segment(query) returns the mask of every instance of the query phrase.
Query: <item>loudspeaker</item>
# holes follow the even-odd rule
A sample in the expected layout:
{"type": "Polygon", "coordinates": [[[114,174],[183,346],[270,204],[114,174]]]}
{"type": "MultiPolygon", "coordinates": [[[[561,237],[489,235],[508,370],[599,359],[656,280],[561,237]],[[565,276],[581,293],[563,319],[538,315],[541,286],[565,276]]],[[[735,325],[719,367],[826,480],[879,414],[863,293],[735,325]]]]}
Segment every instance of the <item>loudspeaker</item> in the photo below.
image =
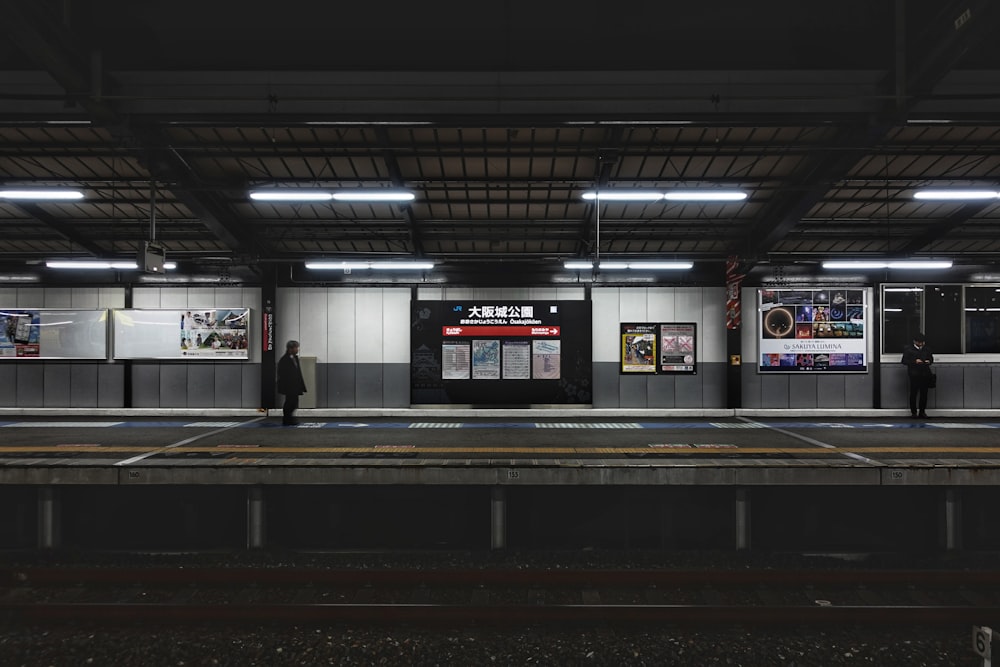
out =
{"type": "Polygon", "coordinates": [[[142,242],[139,247],[137,259],[138,268],[143,271],[149,273],[163,273],[164,269],[165,255],[165,249],[161,246],[153,242],[142,242]]]}

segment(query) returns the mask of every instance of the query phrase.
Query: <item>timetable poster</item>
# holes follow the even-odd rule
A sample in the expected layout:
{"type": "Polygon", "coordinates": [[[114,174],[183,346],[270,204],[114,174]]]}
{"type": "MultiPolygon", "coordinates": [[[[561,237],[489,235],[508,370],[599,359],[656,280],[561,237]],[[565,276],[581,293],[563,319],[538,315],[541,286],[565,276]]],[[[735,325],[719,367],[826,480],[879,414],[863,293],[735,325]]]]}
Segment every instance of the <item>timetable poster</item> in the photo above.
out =
{"type": "Polygon", "coordinates": [[[470,379],[470,371],[471,347],[468,343],[444,343],[442,346],[442,357],[441,370],[443,379],[456,380],[470,379]]]}
{"type": "Polygon", "coordinates": [[[560,379],[561,349],[560,340],[533,340],[532,344],[533,368],[533,378],[543,380],[560,379]]]}
{"type": "Polygon", "coordinates": [[[805,289],[758,289],[759,373],[814,372],[867,372],[868,333],[867,328],[867,290],[853,288],[809,288],[805,289]]]}
{"type": "Polygon", "coordinates": [[[657,358],[656,354],[658,331],[658,325],[647,323],[622,323],[620,327],[621,348],[620,367],[620,374],[655,374],[657,370],[657,358]]]}

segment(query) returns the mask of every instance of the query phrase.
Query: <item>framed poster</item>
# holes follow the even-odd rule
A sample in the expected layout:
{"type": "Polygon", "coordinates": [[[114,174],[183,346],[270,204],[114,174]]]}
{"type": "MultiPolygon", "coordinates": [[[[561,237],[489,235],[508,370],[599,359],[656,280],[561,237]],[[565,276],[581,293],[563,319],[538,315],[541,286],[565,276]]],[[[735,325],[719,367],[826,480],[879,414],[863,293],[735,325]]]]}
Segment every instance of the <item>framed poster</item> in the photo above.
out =
{"type": "Polygon", "coordinates": [[[620,374],[697,374],[696,331],[696,323],[622,323],[620,327],[621,345],[620,374]]]}
{"type": "Polygon", "coordinates": [[[620,374],[655,374],[657,370],[657,344],[659,328],[657,324],[645,323],[621,323],[620,328],[620,374]]]}
{"type": "Polygon", "coordinates": [[[758,329],[759,373],[822,372],[867,372],[868,345],[867,306],[867,289],[835,287],[830,288],[780,289],[758,289],[758,329]]]}
{"type": "Polygon", "coordinates": [[[173,310],[149,309],[114,309],[113,349],[115,359],[180,359],[217,360],[226,359],[249,360],[250,308],[216,308],[173,310]]]}
{"type": "Polygon", "coordinates": [[[106,309],[92,310],[0,308],[0,360],[51,359],[107,359],[108,343],[108,313],[106,309]]]}

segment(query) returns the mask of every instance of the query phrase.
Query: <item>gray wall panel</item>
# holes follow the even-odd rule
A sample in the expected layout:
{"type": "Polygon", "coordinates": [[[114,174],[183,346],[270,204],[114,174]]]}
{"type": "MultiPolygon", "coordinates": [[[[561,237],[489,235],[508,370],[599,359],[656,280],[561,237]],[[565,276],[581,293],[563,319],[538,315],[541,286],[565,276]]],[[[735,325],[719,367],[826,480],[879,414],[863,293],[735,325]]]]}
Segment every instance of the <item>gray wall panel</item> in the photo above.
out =
{"type": "Polygon", "coordinates": [[[328,391],[330,364],[325,364],[317,363],[315,366],[315,387],[311,386],[307,387],[308,391],[313,394],[316,407],[329,407],[329,398],[328,391]]]}
{"type": "Polygon", "coordinates": [[[964,384],[963,378],[965,369],[962,365],[954,364],[942,364],[936,363],[934,365],[937,376],[937,388],[929,392],[928,407],[953,408],[964,408],[964,398],[962,391],[964,384]]]}
{"type": "Polygon", "coordinates": [[[242,364],[232,363],[234,364],[216,364],[215,369],[214,380],[215,408],[242,408],[242,364]]]}
{"type": "Polygon", "coordinates": [[[668,407],[685,408],[700,408],[704,406],[703,393],[703,385],[701,375],[678,375],[675,379],[675,387],[676,397],[675,404],[668,407]]]}
{"type": "Polygon", "coordinates": [[[19,364],[16,380],[16,407],[44,407],[44,402],[43,386],[44,378],[43,366],[39,363],[19,364]]]}
{"type": "Polygon", "coordinates": [[[258,363],[244,363],[240,365],[242,380],[242,388],[241,407],[248,408],[254,408],[265,407],[261,405],[261,380],[262,364],[258,363]]]}
{"type": "Polygon", "coordinates": [[[172,403],[171,407],[176,406],[194,408],[208,408],[217,407],[216,402],[218,398],[216,391],[216,377],[218,369],[216,364],[193,363],[187,366],[185,395],[180,401],[172,403]]]}
{"type": "Polygon", "coordinates": [[[70,373],[70,406],[75,408],[98,407],[99,392],[98,379],[98,364],[73,364],[70,373]]]}
{"type": "Polygon", "coordinates": [[[992,397],[991,408],[1000,408],[1000,366],[993,366],[991,369],[991,385],[992,389],[991,394],[992,397]]]}
{"type": "Polygon", "coordinates": [[[620,400],[619,391],[619,375],[617,362],[604,362],[594,361],[592,365],[592,374],[593,388],[592,405],[596,408],[614,408],[619,407],[620,400]]]}
{"type": "Polygon", "coordinates": [[[727,408],[727,379],[728,365],[726,361],[712,362],[699,364],[699,375],[702,376],[704,408],[727,408]]]}
{"type": "Polygon", "coordinates": [[[646,386],[648,378],[640,376],[620,376],[619,389],[619,407],[626,408],[647,408],[648,404],[646,386]]]}
{"type": "Polygon", "coordinates": [[[769,375],[761,377],[761,403],[760,407],[764,409],[776,409],[787,408],[789,404],[789,375],[779,374],[781,375],[769,375]]]}
{"type": "Polygon", "coordinates": [[[65,407],[71,405],[71,373],[72,365],[67,363],[45,363],[43,369],[43,403],[45,407],[65,407]]]}
{"type": "Polygon", "coordinates": [[[383,370],[384,383],[383,396],[383,407],[407,407],[411,404],[410,395],[410,363],[392,363],[384,365],[383,370]]]}
{"type": "Polygon", "coordinates": [[[874,404],[874,379],[870,372],[869,374],[853,374],[844,376],[844,400],[843,404],[845,408],[871,408],[874,404]]]}
{"type": "Polygon", "coordinates": [[[98,377],[97,384],[98,407],[119,407],[125,405],[124,384],[124,376],[125,366],[121,364],[98,364],[96,368],[98,377]]]}
{"type": "MultiPolygon", "coordinates": [[[[742,406],[748,408],[760,408],[762,404],[762,377],[757,371],[758,367],[756,363],[750,364],[744,363],[741,367],[741,396],[742,406]]],[[[745,353],[743,356],[744,361],[749,358],[745,353]]]]}
{"type": "Polygon", "coordinates": [[[675,378],[672,376],[652,376],[647,379],[647,385],[648,407],[653,408],[673,408],[676,400],[676,391],[675,378]]]}
{"type": "Polygon", "coordinates": [[[4,362],[0,364],[0,407],[12,407],[16,406],[16,391],[17,373],[19,364],[4,362]]]}
{"type": "Polygon", "coordinates": [[[787,405],[778,407],[787,407],[799,409],[817,407],[819,404],[817,386],[818,377],[812,374],[788,375],[789,396],[787,405]]]}
{"type": "Polygon", "coordinates": [[[992,392],[991,373],[988,367],[980,365],[970,365],[964,367],[963,385],[964,407],[972,409],[982,409],[989,408],[992,402],[992,392]]]}
{"type": "Polygon", "coordinates": [[[908,382],[905,367],[897,363],[891,363],[881,366],[881,408],[886,409],[901,409],[907,407],[908,395],[908,382]]]}
{"type": "Polygon", "coordinates": [[[383,380],[382,365],[373,363],[358,363],[356,367],[355,387],[356,397],[356,407],[363,408],[380,407],[383,399],[383,380]]]}
{"type": "Polygon", "coordinates": [[[188,407],[187,394],[187,364],[164,364],[160,366],[159,387],[159,407],[188,407]]]}
{"type": "Polygon", "coordinates": [[[327,380],[327,406],[337,408],[350,408],[357,407],[355,392],[357,381],[356,365],[352,363],[336,363],[330,364],[326,374],[327,380]]]}
{"type": "Polygon", "coordinates": [[[817,402],[817,406],[821,408],[834,408],[841,409],[845,407],[845,387],[846,375],[831,373],[817,376],[816,390],[817,402]]]}
{"type": "Polygon", "coordinates": [[[160,364],[148,363],[131,362],[132,381],[132,407],[160,407],[161,381],[161,368],[160,364]]]}

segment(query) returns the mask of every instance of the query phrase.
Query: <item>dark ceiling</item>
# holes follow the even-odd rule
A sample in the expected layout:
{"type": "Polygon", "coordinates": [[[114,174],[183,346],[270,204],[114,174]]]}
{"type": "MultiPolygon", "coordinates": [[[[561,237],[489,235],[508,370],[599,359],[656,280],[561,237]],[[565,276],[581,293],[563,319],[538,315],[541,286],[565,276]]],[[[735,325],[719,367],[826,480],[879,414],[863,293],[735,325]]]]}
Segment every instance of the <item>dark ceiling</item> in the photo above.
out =
{"type": "Polygon", "coordinates": [[[84,189],[81,203],[0,203],[0,265],[9,273],[48,258],[131,258],[152,237],[184,268],[258,272],[311,259],[430,259],[460,278],[510,267],[545,270],[569,259],[685,259],[720,268],[729,255],[753,265],[810,265],[826,258],[950,257],[960,264],[990,266],[1000,261],[1000,203],[918,203],[911,196],[919,187],[1000,186],[1000,1],[978,0],[956,3],[929,0],[737,3],[591,2],[406,3],[43,1],[0,0],[0,186],[65,185],[84,189]],[[261,185],[343,188],[407,188],[417,196],[411,204],[263,204],[249,201],[247,189],[261,185]],[[580,194],[593,188],[743,188],[750,198],[737,204],[602,203],[599,211],[580,194]]]}

